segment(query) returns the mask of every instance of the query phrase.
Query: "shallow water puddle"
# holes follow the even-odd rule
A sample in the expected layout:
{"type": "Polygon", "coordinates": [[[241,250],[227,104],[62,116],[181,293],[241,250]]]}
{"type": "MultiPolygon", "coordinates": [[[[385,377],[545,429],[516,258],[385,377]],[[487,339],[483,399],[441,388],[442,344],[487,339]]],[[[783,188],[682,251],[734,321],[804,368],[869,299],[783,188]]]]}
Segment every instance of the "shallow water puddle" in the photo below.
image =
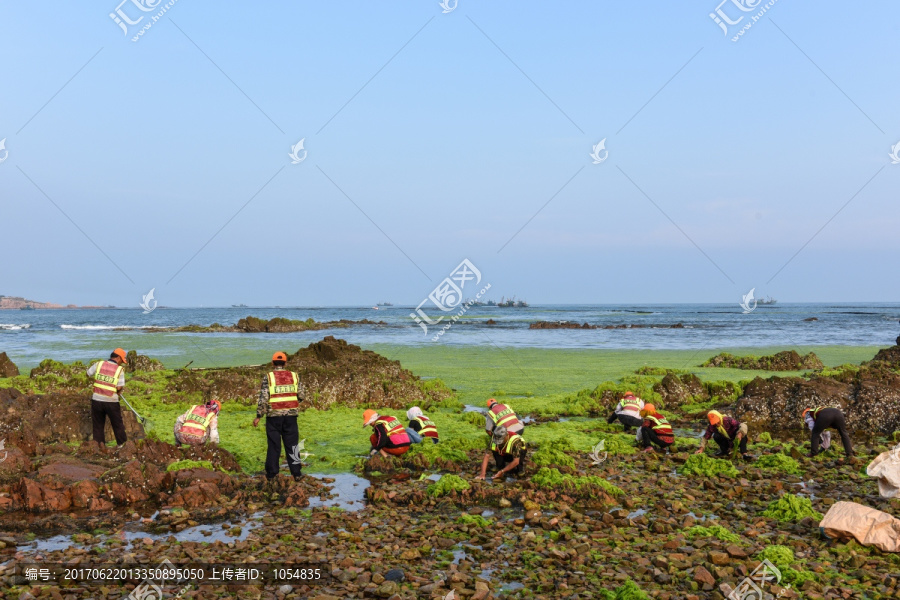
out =
{"type": "Polygon", "coordinates": [[[639,517],[647,513],[647,509],[638,509],[626,515],[628,519],[634,519],[639,517]]]}
{"type": "Polygon", "coordinates": [[[315,496],[309,497],[310,508],[323,507],[337,507],[349,511],[359,511],[365,507],[365,490],[372,484],[369,480],[350,473],[341,473],[339,474],[311,474],[312,477],[326,481],[326,485],[332,486],[331,492],[335,497],[325,500],[315,496]]]}

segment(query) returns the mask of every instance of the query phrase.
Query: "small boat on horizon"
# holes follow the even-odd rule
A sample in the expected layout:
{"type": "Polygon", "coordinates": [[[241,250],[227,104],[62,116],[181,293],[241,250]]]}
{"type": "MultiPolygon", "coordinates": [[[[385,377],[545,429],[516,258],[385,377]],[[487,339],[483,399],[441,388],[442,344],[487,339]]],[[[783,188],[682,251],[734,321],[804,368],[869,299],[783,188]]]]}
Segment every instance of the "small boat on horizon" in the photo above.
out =
{"type": "Polygon", "coordinates": [[[381,303],[377,303],[376,306],[381,307],[392,307],[393,305],[392,303],[388,302],[379,302],[381,303]]]}
{"type": "Polygon", "coordinates": [[[763,299],[758,299],[757,304],[762,306],[771,305],[775,305],[778,301],[770,296],[767,296],[767,297],[763,299]]]}
{"type": "Polygon", "coordinates": [[[233,309],[234,308],[247,308],[248,306],[248,305],[241,303],[243,304],[239,304],[231,305],[233,309]]]}

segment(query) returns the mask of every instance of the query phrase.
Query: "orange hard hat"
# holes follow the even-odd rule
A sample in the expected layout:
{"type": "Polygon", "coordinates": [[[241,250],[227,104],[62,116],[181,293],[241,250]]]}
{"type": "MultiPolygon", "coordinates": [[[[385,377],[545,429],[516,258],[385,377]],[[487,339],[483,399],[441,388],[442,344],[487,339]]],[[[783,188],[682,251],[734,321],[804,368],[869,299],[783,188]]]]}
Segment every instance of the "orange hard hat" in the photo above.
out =
{"type": "Polygon", "coordinates": [[[805,419],[806,415],[813,409],[809,408],[805,408],[802,413],[801,418],[804,419],[805,419]]]}
{"type": "Polygon", "coordinates": [[[486,405],[489,407],[494,403],[498,402],[493,398],[491,398],[487,400],[486,405]]]}
{"type": "Polygon", "coordinates": [[[285,362],[287,361],[287,357],[285,353],[281,352],[277,352],[273,354],[272,359],[273,362],[285,362]]]}
{"type": "Polygon", "coordinates": [[[631,397],[635,397],[635,395],[633,391],[627,391],[624,393],[624,397],[626,398],[631,397]]]}
{"type": "Polygon", "coordinates": [[[375,410],[371,409],[366,409],[363,414],[363,427],[371,424],[371,422],[375,420],[379,415],[375,410]]]}
{"type": "Polygon", "coordinates": [[[714,425],[722,421],[722,414],[717,411],[708,411],[708,419],[710,424],[714,425]]]}
{"type": "Polygon", "coordinates": [[[113,352],[112,354],[119,357],[123,362],[123,363],[127,362],[127,354],[125,350],[121,348],[116,348],[113,352]]]}
{"type": "Polygon", "coordinates": [[[218,399],[213,399],[208,402],[208,405],[213,406],[214,406],[217,413],[221,410],[221,403],[218,399]]]}
{"type": "Polygon", "coordinates": [[[651,403],[646,403],[641,411],[641,413],[656,413],[656,406],[651,403]]]}

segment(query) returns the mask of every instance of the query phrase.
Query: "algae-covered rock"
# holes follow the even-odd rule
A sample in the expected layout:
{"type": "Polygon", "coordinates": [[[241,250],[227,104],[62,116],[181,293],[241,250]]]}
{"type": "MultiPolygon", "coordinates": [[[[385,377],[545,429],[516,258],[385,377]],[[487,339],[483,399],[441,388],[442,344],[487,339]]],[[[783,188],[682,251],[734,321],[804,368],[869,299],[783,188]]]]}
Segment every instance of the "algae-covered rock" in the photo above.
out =
{"type": "Polygon", "coordinates": [[[735,356],[727,352],[719,354],[711,358],[700,366],[704,367],[717,367],[750,370],[789,371],[813,369],[821,369],[825,366],[812,351],[803,357],[793,350],[779,352],[773,355],[760,357],[752,356],[735,356]]]}
{"type": "Polygon", "coordinates": [[[602,478],[594,476],[574,476],[561,473],[558,469],[546,467],[542,467],[536,474],[532,476],[531,482],[543,489],[557,489],[571,491],[577,491],[587,487],[599,488],[612,496],[619,496],[624,494],[623,490],[614,485],[602,478]]]}

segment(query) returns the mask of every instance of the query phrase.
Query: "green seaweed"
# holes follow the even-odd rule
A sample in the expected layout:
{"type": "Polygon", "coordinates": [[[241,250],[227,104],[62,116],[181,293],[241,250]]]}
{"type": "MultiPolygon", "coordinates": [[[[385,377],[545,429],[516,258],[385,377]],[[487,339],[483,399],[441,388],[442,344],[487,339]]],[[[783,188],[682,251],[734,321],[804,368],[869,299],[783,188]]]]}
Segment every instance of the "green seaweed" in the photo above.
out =
{"type": "Polygon", "coordinates": [[[479,515],[464,514],[457,518],[456,523],[463,525],[474,525],[478,527],[487,529],[493,526],[494,522],[479,515]]]}
{"type": "Polygon", "coordinates": [[[811,517],[817,520],[821,520],[823,515],[814,509],[809,498],[801,497],[788,493],[786,493],[777,500],[772,502],[761,515],[784,522],[796,522],[801,520],[806,517],[811,517]]]}
{"type": "Polygon", "coordinates": [[[460,492],[470,489],[470,484],[465,480],[453,474],[446,474],[437,482],[429,486],[426,491],[428,495],[435,497],[441,497],[449,494],[455,491],[460,492]]]}
{"type": "Polygon", "coordinates": [[[594,476],[575,476],[562,474],[558,469],[546,467],[542,467],[536,474],[532,476],[531,482],[543,489],[560,489],[572,491],[576,491],[589,486],[601,488],[612,496],[619,496],[624,494],[623,490],[612,484],[604,479],[594,476]]]}
{"type": "Polygon", "coordinates": [[[719,525],[712,525],[708,527],[696,525],[688,529],[686,532],[687,537],[692,538],[700,537],[703,538],[713,537],[725,542],[739,543],[743,540],[739,536],[729,531],[726,527],[719,525]]]}
{"type": "Polygon", "coordinates": [[[650,600],[650,596],[646,593],[632,580],[628,578],[625,583],[617,587],[613,590],[602,590],[602,600],[650,600]]]}
{"type": "Polygon", "coordinates": [[[215,468],[210,461],[182,460],[171,463],[168,465],[166,470],[170,472],[181,470],[197,468],[202,468],[210,470],[215,470],[215,468]]]}
{"type": "Polygon", "coordinates": [[[797,461],[790,456],[781,453],[764,455],[756,461],[755,466],[761,468],[794,475],[802,475],[804,472],[797,461]]]}
{"type": "Polygon", "coordinates": [[[736,477],[739,473],[731,461],[724,459],[716,459],[711,457],[705,454],[692,454],[682,466],[677,471],[682,475],[697,475],[711,477],[713,478],[722,476],[731,478],[736,477]]]}
{"type": "Polygon", "coordinates": [[[573,467],[575,463],[574,459],[565,452],[575,451],[571,443],[567,438],[560,438],[549,442],[542,443],[539,448],[531,457],[531,462],[538,466],[564,466],[573,467]]]}

